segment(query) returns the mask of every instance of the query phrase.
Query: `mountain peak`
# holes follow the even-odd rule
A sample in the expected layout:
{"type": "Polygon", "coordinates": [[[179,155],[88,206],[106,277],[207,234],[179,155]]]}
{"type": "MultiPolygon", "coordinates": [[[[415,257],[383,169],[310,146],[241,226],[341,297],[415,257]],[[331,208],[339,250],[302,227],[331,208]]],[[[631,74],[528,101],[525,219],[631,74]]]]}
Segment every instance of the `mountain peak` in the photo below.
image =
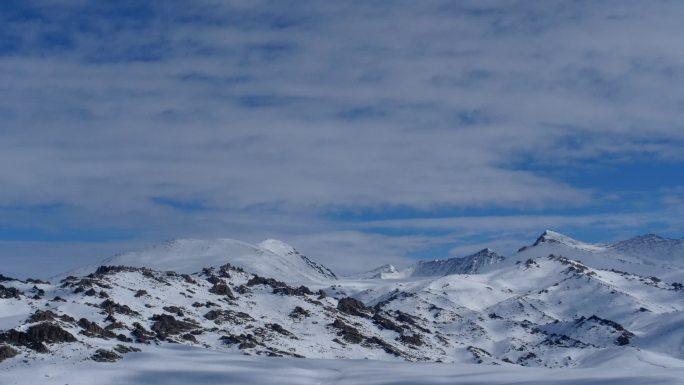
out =
{"type": "Polygon", "coordinates": [[[538,238],[532,246],[536,246],[542,243],[549,242],[556,242],[568,244],[573,244],[579,242],[567,236],[555,231],[546,229],[538,238]]]}
{"type": "Polygon", "coordinates": [[[270,251],[276,254],[280,255],[284,255],[297,254],[297,250],[292,246],[282,241],[274,239],[266,239],[258,244],[257,246],[270,251]]]}

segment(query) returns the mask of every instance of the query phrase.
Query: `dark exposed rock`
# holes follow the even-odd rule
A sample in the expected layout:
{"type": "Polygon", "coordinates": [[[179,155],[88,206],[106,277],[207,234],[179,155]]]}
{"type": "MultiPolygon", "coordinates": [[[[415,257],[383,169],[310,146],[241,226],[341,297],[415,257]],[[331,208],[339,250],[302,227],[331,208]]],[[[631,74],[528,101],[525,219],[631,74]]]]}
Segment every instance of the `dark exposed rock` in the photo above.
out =
{"type": "Polygon", "coordinates": [[[227,321],[236,324],[242,324],[248,321],[255,321],[249,314],[242,312],[237,312],[230,310],[212,310],[203,315],[206,319],[214,321],[217,325],[227,321]]]}
{"type": "Polygon", "coordinates": [[[402,335],[398,338],[401,343],[417,346],[419,346],[423,345],[423,342],[420,335],[418,334],[413,334],[411,335],[402,335]]]}
{"type": "Polygon", "coordinates": [[[233,345],[238,344],[238,349],[242,349],[240,350],[257,347],[258,343],[255,338],[252,334],[242,334],[240,335],[232,335],[222,336],[220,339],[222,342],[228,345],[233,345]]]}
{"type": "Polygon", "coordinates": [[[170,313],[172,313],[178,316],[179,317],[184,317],[184,313],[180,307],[174,306],[166,306],[162,309],[170,313]]]}
{"type": "Polygon", "coordinates": [[[91,357],[92,360],[98,362],[114,362],[122,358],[120,355],[112,351],[104,349],[98,349],[91,357]]]}
{"type": "Polygon", "coordinates": [[[327,295],[324,290],[320,289],[319,288],[318,294],[318,298],[319,300],[323,299],[327,297],[327,295]]]}
{"type": "Polygon", "coordinates": [[[99,266],[94,274],[97,276],[111,275],[116,273],[125,272],[130,272],[141,271],[143,268],[139,268],[117,265],[119,266],[99,266]]]}
{"type": "Polygon", "coordinates": [[[103,328],[98,325],[94,322],[88,320],[82,317],[77,323],[83,330],[81,333],[89,337],[108,339],[111,338],[116,338],[117,335],[109,330],[103,328]]]}
{"type": "Polygon", "coordinates": [[[251,290],[245,285],[240,285],[236,288],[236,292],[243,295],[251,292],[251,290]]]}
{"type": "Polygon", "coordinates": [[[104,310],[108,314],[116,313],[126,315],[139,315],[141,314],[133,310],[127,305],[122,305],[115,302],[110,299],[107,299],[100,304],[100,308],[104,310]]]}
{"type": "Polygon", "coordinates": [[[38,284],[49,285],[50,283],[49,281],[45,281],[40,279],[27,278],[26,281],[27,283],[38,284]]]}
{"type": "Polygon", "coordinates": [[[289,315],[289,317],[294,318],[301,318],[308,317],[310,316],[310,312],[306,310],[299,306],[296,306],[289,315]]]}
{"type": "Polygon", "coordinates": [[[382,347],[384,351],[388,353],[396,356],[400,356],[402,355],[401,351],[400,351],[395,348],[390,344],[383,340],[379,338],[374,336],[375,337],[370,337],[365,339],[364,344],[372,345],[376,345],[382,347]]]}
{"type": "Polygon", "coordinates": [[[135,341],[139,343],[148,343],[156,338],[155,334],[147,330],[140,324],[140,323],[136,322],[133,324],[134,330],[130,333],[135,337],[135,341]]]}
{"type": "Polygon", "coordinates": [[[373,318],[373,323],[379,326],[380,328],[385,329],[392,330],[398,333],[402,333],[404,329],[389,319],[380,315],[381,314],[377,313],[373,315],[372,320],[373,318]]]}
{"type": "Polygon", "coordinates": [[[4,360],[12,358],[18,355],[18,351],[15,349],[9,346],[5,345],[0,345],[0,362],[4,361],[4,360]]]}
{"type": "Polygon", "coordinates": [[[356,344],[360,343],[364,340],[364,336],[355,328],[345,323],[340,319],[336,319],[330,326],[339,330],[337,335],[342,337],[347,342],[356,344]]]}
{"type": "Polygon", "coordinates": [[[634,336],[634,334],[630,332],[625,331],[616,339],[615,343],[616,345],[621,346],[628,345],[630,342],[630,338],[634,336]]]}
{"type": "Polygon", "coordinates": [[[230,299],[234,299],[236,298],[232,292],[230,288],[226,283],[222,282],[222,283],[215,284],[212,288],[209,289],[209,292],[214,294],[228,297],[230,299]]]}
{"type": "Polygon", "coordinates": [[[221,279],[215,275],[211,274],[207,279],[208,282],[214,285],[221,284],[225,284],[225,281],[221,279]]]}
{"type": "Polygon", "coordinates": [[[12,298],[16,299],[20,299],[20,295],[23,295],[23,292],[15,288],[11,287],[6,287],[2,285],[0,285],[0,299],[8,299],[12,298]]]}
{"type": "Polygon", "coordinates": [[[44,322],[30,327],[28,328],[26,333],[30,339],[40,342],[51,343],[72,342],[76,342],[77,340],[73,335],[59,326],[51,323],[44,322]]]}
{"type": "Polygon", "coordinates": [[[369,313],[372,313],[371,309],[368,308],[360,301],[350,297],[339,299],[337,309],[342,312],[348,314],[361,317],[370,318],[369,313]]]}
{"type": "Polygon", "coordinates": [[[266,278],[256,275],[250,279],[246,284],[246,286],[250,287],[258,285],[264,285],[271,286],[272,288],[285,287],[289,286],[285,283],[272,278],[266,278]]]}
{"type": "MultiPolygon", "coordinates": [[[[473,346],[469,346],[465,349],[473,355],[477,363],[484,363],[483,359],[491,357],[491,354],[485,350],[473,346]]],[[[533,353],[533,357],[537,357],[534,355],[533,353]]],[[[529,358],[524,358],[527,359],[529,358]]]]}
{"type": "Polygon", "coordinates": [[[97,295],[97,292],[93,289],[95,288],[90,288],[90,289],[84,292],[84,295],[89,296],[93,296],[97,295]]]}
{"type": "Polygon", "coordinates": [[[117,352],[123,354],[134,352],[139,352],[142,350],[140,349],[135,347],[123,345],[121,344],[117,344],[113,349],[117,352]]]}
{"type": "Polygon", "coordinates": [[[0,341],[5,343],[17,346],[23,346],[38,352],[41,353],[47,353],[48,351],[47,347],[41,342],[33,340],[27,333],[22,331],[18,331],[14,329],[11,329],[5,332],[0,333],[0,341]]]}
{"type": "Polygon", "coordinates": [[[186,274],[182,274],[180,275],[184,280],[185,282],[190,284],[194,284],[196,285],[197,283],[190,275],[186,274]]]}
{"type": "Polygon", "coordinates": [[[135,295],[133,296],[137,298],[149,295],[147,291],[145,290],[137,290],[135,295]]]}
{"type": "Polygon", "coordinates": [[[153,315],[152,320],[155,321],[151,328],[156,333],[159,338],[163,339],[170,335],[175,335],[187,332],[198,327],[200,325],[186,321],[176,320],[173,316],[164,314],[153,315]]]}
{"type": "Polygon", "coordinates": [[[0,274],[0,282],[7,282],[14,281],[18,281],[17,279],[6,276],[2,274],[0,274]]]}
{"type": "Polygon", "coordinates": [[[292,296],[300,296],[309,295],[313,294],[308,287],[302,285],[296,288],[288,286],[282,287],[278,287],[273,289],[273,294],[278,294],[292,296]]]}
{"type": "Polygon", "coordinates": [[[198,343],[197,339],[196,338],[193,334],[187,333],[181,336],[182,339],[190,342],[197,343],[198,343]]]}
{"type": "Polygon", "coordinates": [[[53,321],[57,318],[56,314],[49,310],[44,311],[38,310],[32,314],[28,319],[27,321],[30,323],[40,322],[47,321],[53,321]]]}
{"type": "Polygon", "coordinates": [[[123,334],[118,334],[116,337],[117,340],[123,342],[133,342],[133,340],[132,339],[128,337],[123,334]]]}
{"type": "Polygon", "coordinates": [[[39,324],[29,327],[26,332],[19,331],[12,329],[0,334],[0,342],[11,344],[17,346],[23,346],[38,352],[44,353],[48,351],[44,343],[77,342],[76,338],[71,334],[57,325],[48,322],[44,322],[39,324]]]}
{"type": "Polygon", "coordinates": [[[270,328],[272,330],[280,334],[287,336],[291,336],[293,334],[292,333],[283,328],[280,324],[274,323],[272,324],[267,324],[266,326],[270,328]]]}
{"type": "Polygon", "coordinates": [[[55,302],[66,302],[66,300],[59,296],[56,296],[50,301],[55,302]]]}

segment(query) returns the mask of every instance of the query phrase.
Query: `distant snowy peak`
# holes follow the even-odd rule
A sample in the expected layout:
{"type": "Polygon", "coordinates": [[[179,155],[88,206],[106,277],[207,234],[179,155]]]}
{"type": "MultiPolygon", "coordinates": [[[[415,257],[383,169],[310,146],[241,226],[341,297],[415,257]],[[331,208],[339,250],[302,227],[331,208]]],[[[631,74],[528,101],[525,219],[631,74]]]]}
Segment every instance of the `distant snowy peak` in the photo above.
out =
{"type": "Polygon", "coordinates": [[[675,262],[684,258],[684,238],[680,239],[672,239],[666,238],[653,234],[647,234],[611,244],[609,248],[627,255],[641,257],[645,259],[660,260],[666,262],[675,262]]]}
{"type": "Polygon", "coordinates": [[[273,239],[268,239],[258,244],[258,246],[262,248],[284,257],[289,257],[291,256],[300,258],[308,267],[314,270],[324,277],[331,279],[336,279],[337,277],[333,271],[323,265],[312,260],[306,256],[298,252],[295,248],[284,242],[273,239]]]}
{"type": "MultiPolygon", "coordinates": [[[[287,282],[325,282],[335,278],[335,274],[324,266],[300,254],[291,246],[283,242],[274,240],[268,240],[256,245],[232,239],[225,238],[208,240],[192,239],[179,239],[167,242],[145,249],[117,255],[103,261],[100,265],[120,265],[138,267],[146,267],[158,270],[170,270],[182,273],[191,273],[199,271],[204,267],[216,267],[228,263],[260,276],[271,277],[287,282]]],[[[94,269],[90,267],[85,269],[94,269]]]]}
{"type": "Polygon", "coordinates": [[[486,248],[471,255],[461,258],[452,258],[443,260],[421,261],[409,268],[411,276],[442,276],[456,274],[473,274],[479,272],[483,267],[495,264],[504,260],[504,257],[498,254],[491,249],[486,248]]]}
{"type": "Polygon", "coordinates": [[[624,241],[602,244],[595,244],[579,241],[548,229],[532,245],[522,247],[514,257],[510,259],[512,262],[554,254],[581,261],[595,268],[604,269],[613,269],[641,275],[655,275],[661,278],[678,281],[684,276],[681,270],[684,265],[684,239],[670,239],[652,234],[641,235],[624,241]]]}
{"type": "Polygon", "coordinates": [[[582,242],[557,232],[550,230],[545,230],[537,239],[532,246],[538,246],[542,244],[559,244],[567,246],[578,249],[590,251],[598,251],[606,248],[602,245],[598,245],[582,242]]]}
{"type": "Polygon", "coordinates": [[[398,278],[399,272],[396,267],[390,264],[386,264],[361,274],[356,278],[365,279],[375,279],[398,278]]]}

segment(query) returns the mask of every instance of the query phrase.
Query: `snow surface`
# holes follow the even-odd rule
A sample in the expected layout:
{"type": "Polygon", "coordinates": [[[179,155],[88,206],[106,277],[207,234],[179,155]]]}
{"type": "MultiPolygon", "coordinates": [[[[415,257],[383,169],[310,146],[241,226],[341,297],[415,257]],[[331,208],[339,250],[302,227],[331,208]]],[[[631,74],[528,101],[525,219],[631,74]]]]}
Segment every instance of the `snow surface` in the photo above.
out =
{"type": "Polygon", "coordinates": [[[647,369],[630,367],[630,358],[625,359],[623,367],[619,370],[607,370],[602,367],[583,369],[544,369],[510,366],[499,366],[464,364],[416,363],[389,362],[362,360],[326,360],[254,357],[183,346],[166,345],[151,348],[141,353],[130,353],[119,363],[107,364],[83,361],[67,365],[58,365],[48,360],[32,365],[21,364],[8,369],[5,364],[0,364],[0,383],[7,385],[41,384],[48,385],[146,385],[150,384],[183,385],[193,384],[212,385],[242,384],[261,385],[359,385],[443,385],[447,384],[490,385],[518,384],[535,385],[567,385],[572,384],[593,385],[680,385],[684,383],[684,368],[669,369],[665,370],[656,366],[647,369]]]}

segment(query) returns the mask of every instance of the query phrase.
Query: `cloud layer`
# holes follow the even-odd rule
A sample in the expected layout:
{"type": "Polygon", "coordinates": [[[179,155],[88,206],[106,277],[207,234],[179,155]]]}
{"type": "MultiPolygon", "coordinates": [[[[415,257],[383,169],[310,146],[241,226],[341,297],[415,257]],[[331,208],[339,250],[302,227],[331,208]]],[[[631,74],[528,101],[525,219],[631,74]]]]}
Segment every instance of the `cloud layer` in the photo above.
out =
{"type": "MultiPolygon", "coordinates": [[[[637,195],[580,176],[603,165],[618,171],[623,164],[660,163],[681,165],[684,160],[684,56],[679,46],[684,6],[672,1],[637,2],[403,1],[372,2],[260,1],[196,1],[128,2],[39,0],[3,2],[0,54],[0,165],[0,226],[44,241],[44,235],[91,231],[94,238],[122,238],[131,243],[180,236],[282,237],[297,240],[336,265],[335,255],[373,253],[386,258],[405,258],[409,250],[442,243],[442,234],[410,233],[379,241],[368,225],[329,219],[329,212],[372,212],[398,216],[407,209],[431,217],[453,217],[452,210],[514,210],[516,215],[532,215],[554,227],[582,221],[572,210],[594,217],[656,210],[656,197],[669,196],[668,204],[681,210],[681,184],[671,172],[662,176],[669,181],[637,195]],[[330,239],[346,239],[341,247],[330,239]]],[[[460,215],[451,232],[477,222],[470,230],[488,234],[500,229],[494,217],[469,219],[460,215]]],[[[682,231],[672,209],[659,217],[666,232],[682,231]]],[[[508,220],[512,229],[532,230],[517,220],[508,220]]],[[[621,233],[644,227],[624,224],[621,233]]]]}

